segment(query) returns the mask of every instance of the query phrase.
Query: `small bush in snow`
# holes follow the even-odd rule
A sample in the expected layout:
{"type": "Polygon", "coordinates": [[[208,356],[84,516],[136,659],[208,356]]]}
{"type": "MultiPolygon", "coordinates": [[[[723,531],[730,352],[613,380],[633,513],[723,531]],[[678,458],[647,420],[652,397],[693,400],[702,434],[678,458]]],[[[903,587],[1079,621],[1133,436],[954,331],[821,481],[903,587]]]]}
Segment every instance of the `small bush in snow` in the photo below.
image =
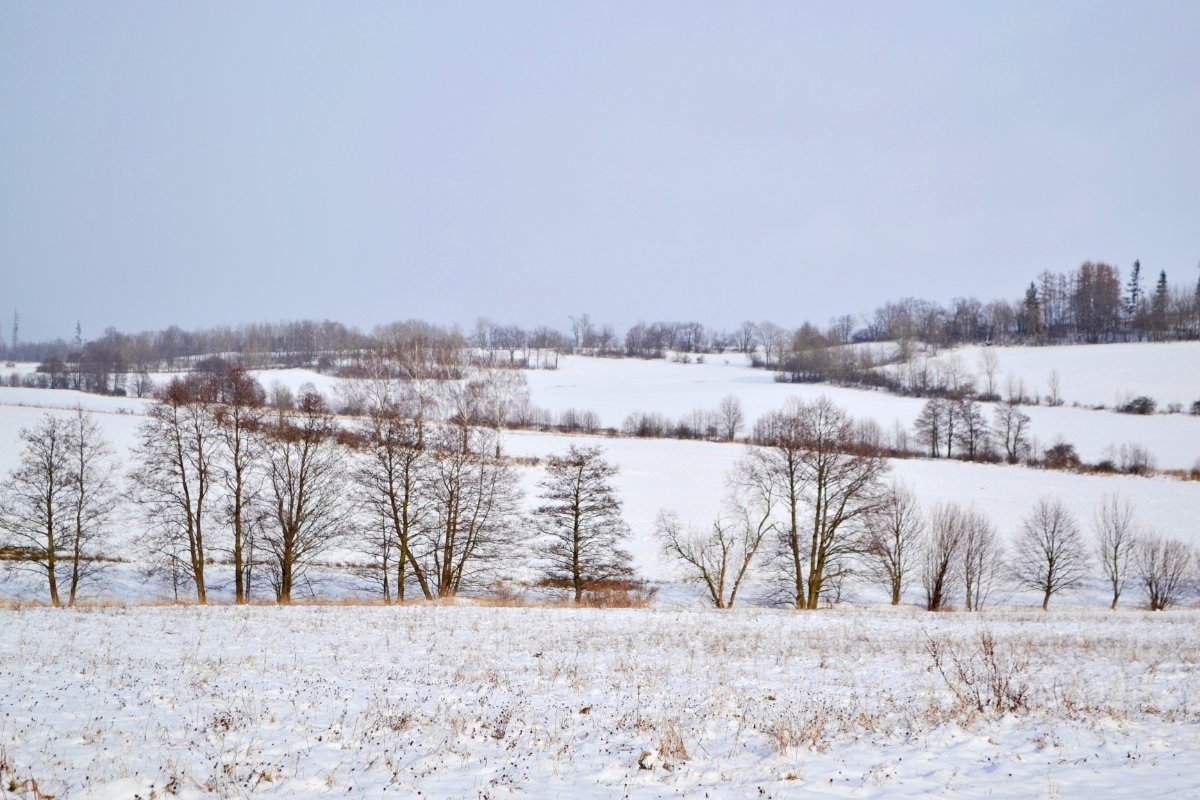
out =
{"type": "Polygon", "coordinates": [[[1149,415],[1154,413],[1157,407],[1156,401],[1148,396],[1139,396],[1117,407],[1117,411],[1121,413],[1140,415],[1149,415]]]}

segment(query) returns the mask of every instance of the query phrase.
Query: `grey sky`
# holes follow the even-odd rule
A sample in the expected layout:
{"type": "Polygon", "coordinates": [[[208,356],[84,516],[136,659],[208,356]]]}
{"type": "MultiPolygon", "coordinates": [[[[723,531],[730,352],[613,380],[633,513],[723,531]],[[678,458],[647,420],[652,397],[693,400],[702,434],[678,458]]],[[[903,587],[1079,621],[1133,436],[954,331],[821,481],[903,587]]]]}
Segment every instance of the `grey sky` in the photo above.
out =
{"type": "Polygon", "coordinates": [[[640,318],[694,318],[720,326],[763,317],[787,324],[863,311],[896,297],[1014,296],[1037,271],[1070,269],[1090,257],[1194,282],[1200,249],[1200,3],[698,3],[55,3],[6,1],[0,7],[0,317],[6,337],[13,305],[20,307],[25,338],[70,337],[77,317],[91,336],[110,323],[124,330],[315,317],[362,325],[409,317],[468,324],[480,314],[505,322],[558,324],[580,311],[624,327],[640,318]]]}

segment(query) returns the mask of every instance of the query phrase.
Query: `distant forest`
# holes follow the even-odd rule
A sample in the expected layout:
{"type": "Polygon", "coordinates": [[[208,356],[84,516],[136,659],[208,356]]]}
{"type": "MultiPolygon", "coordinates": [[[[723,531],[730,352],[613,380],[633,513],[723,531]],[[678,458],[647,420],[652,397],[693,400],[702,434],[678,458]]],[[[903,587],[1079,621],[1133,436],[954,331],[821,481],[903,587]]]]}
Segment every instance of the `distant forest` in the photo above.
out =
{"type": "Polygon", "coordinates": [[[982,302],[974,298],[957,298],[945,305],[912,297],[885,304],[866,317],[839,316],[823,328],[806,322],[793,329],[769,321],[745,322],[733,330],[720,330],[695,321],[637,323],[623,333],[584,314],[568,317],[570,325],[561,330],[544,325],[530,329],[479,319],[470,330],[412,320],[378,326],[369,333],[334,321],[300,321],[215,327],[191,331],[172,326],[164,330],[127,334],[110,327],[99,338],[86,339],[77,324],[73,340],[23,341],[16,313],[9,341],[0,338],[0,349],[9,361],[40,362],[37,374],[7,377],[9,384],[78,389],[105,394],[149,395],[153,388],[150,372],[189,371],[209,358],[240,362],[249,368],[304,367],[353,377],[383,357],[408,377],[453,377],[466,367],[556,368],[560,353],[578,353],[607,357],[662,358],[670,352],[682,360],[727,352],[749,353],[757,366],[777,371],[781,380],[880,385],[897,391],[913,391],[911,384],[891,385],[896,379],[877,369],[881,354],[870,348],[843,348],[850,343],[896,342],[899,346],[888,361],[908,362],[916,352],[968,343],[1013,344],[1075,344],[1112,342],[1189,340],[1200,338],[1200,285],[1170,285],[1165,271],[1149,279],[1136,261],[1126,278],[1111,264],[1088,262],[1068,273],[1043,272],[1017,299],[982,302]]]}

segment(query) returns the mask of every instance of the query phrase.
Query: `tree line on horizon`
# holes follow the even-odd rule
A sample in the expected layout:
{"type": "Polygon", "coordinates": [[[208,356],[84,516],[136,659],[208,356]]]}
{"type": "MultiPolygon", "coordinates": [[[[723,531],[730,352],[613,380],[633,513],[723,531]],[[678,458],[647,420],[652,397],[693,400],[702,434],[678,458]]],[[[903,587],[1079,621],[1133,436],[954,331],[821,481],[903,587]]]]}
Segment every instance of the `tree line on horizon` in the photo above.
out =
{"type": "Polygon", "coordinates": [[[1150,288],[1137,261],[1125,280],[1116,266],[1088,261],[1073,271],[1041,273],[1018,299],[987,302],[961,297],[944,304],[913,298],[886,303],[865,317],[839,316],[823,327],[806,322],[792,329],[769,321],[745,322],[731,330],[714,328],[697,321],[638,322],[623,333],[610,324],[594,322],[589,314],[572,315],[565,331],[544,325],[529,329],[479,318],[470,330],[413,320],[378,326],[368,333],[330,320],[247,324],[186,331],[174,325],[163,330],[129,334],[110,327],[97,338],[85,339],[77,323],[73,340],[22,341],[15,314],[11,340],[0,345],[8,360],[40,362],[38,374],[20,379],[39,386],[147,396],[152,388],[150,373],[187,370],[205,357],[218,356],[253,368],[302,367],[353,375],[375,351],[406,352],[420,371],[452,372],[473,364],[533,368],[555,368],[562,353],[578,353],[608,357],[662,358],[670,352],[687,358],[734,352],[752,355],[759,366],[777,371],[790,381],[878,382],[879,354],[840,347],[846,343],[898,342],[897,362],[910,361],[917,346],[936,349],[965,343],[1042,344],[1186,340],[1200,338],[1200,279],[1195,286],[1171,285],[1162,270],[1150,288]]]}

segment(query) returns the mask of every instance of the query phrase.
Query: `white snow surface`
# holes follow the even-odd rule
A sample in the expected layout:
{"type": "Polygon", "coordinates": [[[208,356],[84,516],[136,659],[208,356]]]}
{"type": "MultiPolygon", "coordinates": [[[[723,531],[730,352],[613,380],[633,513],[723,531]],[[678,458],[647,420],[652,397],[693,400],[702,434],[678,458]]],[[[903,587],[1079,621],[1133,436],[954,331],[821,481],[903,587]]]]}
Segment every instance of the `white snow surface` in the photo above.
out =
{"type": "Polygon", "coordinates": [[[1068,404],[1117,406],[1137,396],[1148,396],[1156,400],[1161,411],[1174,402],[1186,409],[1200,398],[1200,341],[1154,342],[1043,346],[964,346],[943,351],[929,360],[936,364],[957,358],[964,368],[977,377],[977,386],[982,386],[981,353],[987,349],[997,358],[996,382],[1000,395],[1010,377],[1023,382],[1027,395],[1045,397],[1049,391],[1051,372],[1058,372],[1061,399],[1068,404]]]}
{"type": "MultiPolygon", "coordinates": [[[[1200,544],[1200,483],[1161,477],[1084,475],[1002,465],[968,464],[959,461],[915,459],[891,461],[892,478],[911,487],[926,507],[947,501],[975,507],[993,520],[1003,538],[1010,540],[1038,497],[1059,497],[1086,529],[1104,495],[1117,494],[1133,503],[1140,524],[1158,532],[1200,544]]],[[[601,446],[609,459],[621,468],[615,482],[633,535],[629,545],[640,573],[651,580],[668,581],[677,578],[676,568],[662,557],[653,531],[659,511],[675,511],[684,521],[704,527],[721,512],[727,474],[746,449],[744,445],[672,440],[650,440],[511,431],[504,434],[504,447],[508,454],[541,458],[562,453],[572,444],[601,446]]],[[[124,398],[110,398],[69,391],[0,388],[0,474],[6,474],[18,463],[20,428],[34,426],[43,413],[66,414],[77,403],[98,412],[97,418],[127,469],[146,401],[124,398]]],[[[157,590],[130,574],[117,570],[114,593],[117,597],[158,596],[157,590]]],[[[120,542],[133,542],[141,525],[126,508],[114,534],[120,542]]],[[[1033,408],[1029,411],[1078,415],[1085,426],[1088,420],[1120,419],[1125,416],[1074,409],[1033,408]]],[[[529,507],[536,503],[537,482],[543,474],[541,467],[521,467],[529,507]]],[[[835,398],[860,397],[884,404],[919,402],[878,393],[843,390],[835,398]]],[[[0,593],[9,596],[41,596],[27,582],[16,579],[0,586],[0,593]]],[[[649,362],[668,374],[705,365],[677,365],[649,362]]],[[[360,556],[350,548],[330,554],[331,560],[356,560],[360,556]]],[[[1200,431],[1194,419],[1176,416],[1148,418],[1188,424],[1200,431]]],[[[766,388],[797,388],[766,382],[766,388]]],[[[606,361],[600,365],[646,363],[606,361]]],[[[1189,447],[1200,443],[1185,435],[1189,447]]]]}
{"type": "MultiPolygon", "coordinates": [[[[120,607],[163,595],[132,563],[113,565],[105,593],[118,608],[0,608],[0,797],[134,798],[215,796],[500,798],[839,797],[1200,797],[1200,609],[1145,613],[1133,586],[1113,614],[1098,574],[1082,591],[1055,597],[1047,614],[1028,595],[1002,590],[980,614],[930,614],[916,609],[917,590],[892,609],[870,587],[853,585],[836,608],[802,613],[758,607],[764,586],[750,586],[732,612],[712,612],[659,554],[653,519],[665,508],[700,526],[720,512],[726,473],[746,449],[743,445],[511,432],[503,437],[507,453],[542,458],[576,444],[599,444],[621,471],[615,480],[629,520],[636,568],[660,589],[652,607],[641,609],[494,608],[473,606],[120,607]],[[987,686],[981,641],[994,640],[999,672],[1024,694],[1015,708],[978,708],[973,688],[955,677],[954,658],[978,686],[987,686]],[[945,679],[930,653],[930,642],[944,655],[945,679]]],[[[856,415],[910,426],[922,401],[857,390],[778,384],[738,359],[694,364],[568,358],[559,371],[528,373],[533,401],[548,408],[592,408],[611,426],[635,409],[681,415],[736,394],[752,419],[794,396],[827,395],[856,415]]],[[[1010,540],[1037,497],[1059,497],[1086,528],[1102,497],[1116,492],[1133,503],[1141,525],[1200,545],[1200,483],[1161,477],[1095,476],[942,460],[892,461],[893,477],[911,486],[925,506],[951,501],[976,507],[1010,540]]],[[[1028,408],[1041,442],[1060,432],[1091,459],[1110,443],[1145,443],[1163,466],[1188,466],[1200,451],[1197,421],[1181,416],[1130,417],[1085,409],[1028,408]]],[[[20,431],[47,413],[67,414],[77,403],[92,411],[127,466],[147,401],[59,391],[0,388],[0,475],[17,463],[20,431]]],[[[40,598],[43,589],[26,573],[0,576],[0,597],[40,598]]],[[[262,373],[295,388],[308,380],[331,394],[338,382],[301,369],[262,373]]],[[[124,508],[113,531],[117,549],[127,553],[142,524],[124,508]]],[[[321,588],[333,597],[362,596],[366,586],[331,572],[321,588]]],[[[519,468],[532,506],[541,467],[519,468]]]]}
{"type": "Polygon", "coordinates": [[[843,607],[827,612],[542,609],[408,606],[400,607],[145,607],[76,611],[0,610],[0,777],[7,797],[58,797],[115,800],[136,797],[412,797],[441,798],[926,797],[1193,797],[1200,793],[1200,612],[1151,613],[1071,609],[934,615],[909,609],[843,607]],[[929,642],[971,671],[981,669],[983,636],[992,640],[998,671],[1021,701],[992,708],[992,696],[936,669],[929,642]]]}
{"type": "MultiPolygon", "coordinates": [[[[731,394],[742,402],[748,425],[769,411],[781,408],[790,397],[808,401],[824,395],[857,418],[875,420],[889,436],[898,427],[910,431],[926,400],[882,392],[817,384],[776,383],[772,372],[752,368],[745,356],[709,356],[704,363],[678,364],[663,360],[607,359],[574,356],[561,358],[559,370],[527,372],[532,402],[555,412],[573,408],[596,411],[604,426],[619,428],[627,415],[635,411],[658,411],[675,420],[696,409],[714,410],[722,398],[731,394]]],[[[1140,444],[1153,453],[1160,468],[1188,469],[1200,459],[1200,416],[1168,415],[1137,416],[1072,407],[1025,406],[1022,410],[1031,417],[1031,434],[1042,448],[1061,440],[1074,444],[1083,459],[1093,463],[1113,456],[1113,451],[1126,443],[1140,444]]],[[[1073,350],[1087,352],[1086,348],[1042,348],[1057,351],[1066,364],[1073,350]]],[[[1197,357],[1195,373],[1200,374],[1200,346],[1179,351],[1182,357],[1190,353],[1197,357]]],[[[1153,361],[1172,351],[1150,349],[1146,359],[1153,361]]]]}

